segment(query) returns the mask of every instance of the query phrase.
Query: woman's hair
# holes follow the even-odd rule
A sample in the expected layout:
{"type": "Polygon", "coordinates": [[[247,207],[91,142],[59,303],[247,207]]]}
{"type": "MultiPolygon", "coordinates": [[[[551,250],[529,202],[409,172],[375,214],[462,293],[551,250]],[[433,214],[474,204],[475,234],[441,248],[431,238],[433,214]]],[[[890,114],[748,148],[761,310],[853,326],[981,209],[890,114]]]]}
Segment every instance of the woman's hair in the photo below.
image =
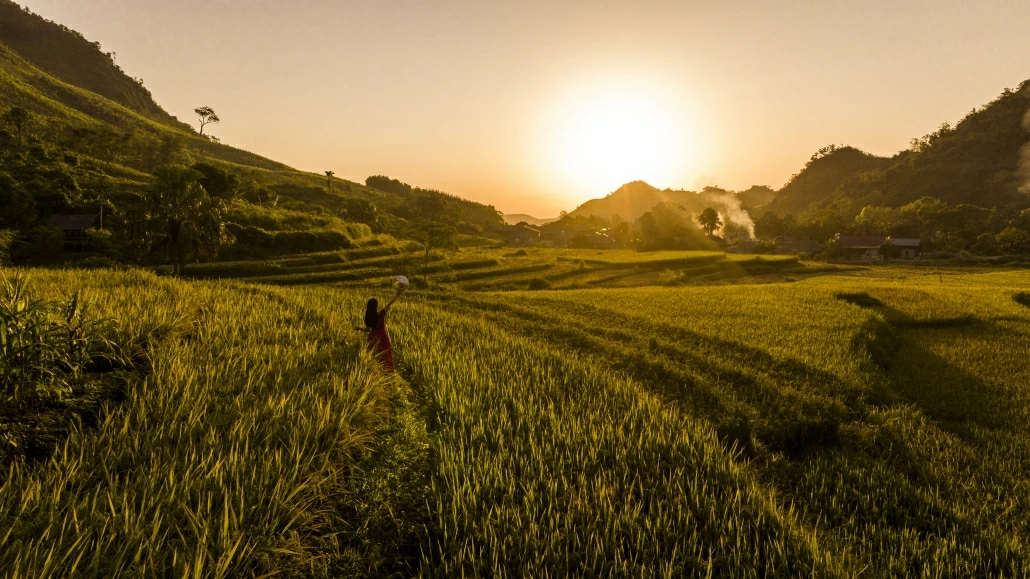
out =
{"type": "Polygon", "coordinates": [[[378,300],[375,298],[370,298],[367,303],[364,321],[367,328],[374,329],[378,326],[378,300]]]}

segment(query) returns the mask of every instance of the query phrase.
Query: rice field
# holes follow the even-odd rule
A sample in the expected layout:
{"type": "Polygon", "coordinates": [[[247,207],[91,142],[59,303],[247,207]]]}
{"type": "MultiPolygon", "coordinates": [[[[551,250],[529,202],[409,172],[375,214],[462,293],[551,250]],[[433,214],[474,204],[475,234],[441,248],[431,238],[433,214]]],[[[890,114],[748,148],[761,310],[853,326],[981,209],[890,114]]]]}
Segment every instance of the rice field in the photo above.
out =
{"type": "MultiPolygon", "coordinates": [[[[581,289],[595,287],[632,287],[730,282],[744,278],[754,281],[760,277],[775,279],[788,275],[808,275],[846,267],[804,264],[791,255],[737,255],[706,251],[671,251],[639,252],[627,250],[550,249],[541,247],[520,249],[476,247],[447,252],[434,252],[426,263],[423,252],[392,244],[344,251],[303,255],[267,261],[217,262],[194,264],[186,267],[186,276],[198,279],[246,279],[251,282],[278,285],[332,284],[344,287],[365,288],[372,284],[383,284],[383,280],[399,271],[405,271],[425,287],[447,290],[490,291],[530,290],[530,282],[560,289],[581,289]]],[[[169,273],[168,268],[157,268],[159,273],[169,273]]]]}
{"type": "Polygon", "coordinates": [[[1030,310],[1019,297],[1030,289],[1030,272],[1018,270],[824,269],[781,257],[782,265],[714,255],[650,255],[654,268],[620,255],[592,265],[585,256],[471,250],[431,261],[430,288],[409,290],[389,316],[399,373],[385,376],[363,349],[356,331],[365,298],[385,291],[384,273],[405,266],[403,251],[364,256],[315,256],[282,265],[256,264],[236,279],[181,281],[143,272],[28,271],[34,293],[53,300],[79,289],[127,337],[146,344],[151,369],[128,385],[124,401],[108,401],[95,424],[77,424],[48,459],[10,461],[0,473],[0,577],[624,576],[629,577],[1022,577],[1030,573],[1030,439],[1030,310]],[[553,290],[526,291],[527,280],[549,276],[553,290]],[[288,282],[258,267],[279,267],[288,282]]]}

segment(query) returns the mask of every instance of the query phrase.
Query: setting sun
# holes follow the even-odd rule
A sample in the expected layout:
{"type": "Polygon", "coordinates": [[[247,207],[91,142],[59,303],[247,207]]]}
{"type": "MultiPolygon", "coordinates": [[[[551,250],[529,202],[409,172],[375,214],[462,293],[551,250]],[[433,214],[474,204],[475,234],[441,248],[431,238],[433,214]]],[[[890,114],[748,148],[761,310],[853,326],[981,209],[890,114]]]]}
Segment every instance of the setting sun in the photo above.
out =
{"type": "Polygon", "coordinates": [[[556,109],[556,113],[548,122],[551,143],[549,160],[556,177],[572,190],[596,192],[609,191],[626,182],[641,179],[658,184],[670,183],[690,174],[694,165],[696,134],[686,121],[686,107],[655,88],[617,86],[594,87],[568,96],[556,109]]]}

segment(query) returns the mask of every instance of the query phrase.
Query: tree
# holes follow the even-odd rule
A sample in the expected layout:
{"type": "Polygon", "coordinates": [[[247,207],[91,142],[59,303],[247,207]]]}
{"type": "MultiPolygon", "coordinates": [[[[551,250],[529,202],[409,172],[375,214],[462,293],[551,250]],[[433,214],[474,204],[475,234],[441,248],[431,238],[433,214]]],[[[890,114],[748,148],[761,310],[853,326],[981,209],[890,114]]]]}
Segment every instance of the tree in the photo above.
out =
{"type": "Polygon", "coordinates": [[[156,179],[150,190],[146,206],[147,240],[153,248],[167,250],[175,267],[175,275],[181,275],[184,262],[190,256],[199,257],[213,254],[221,244],[228,242],[230,238],[222,220],[222,201],[207,194],[199,181],[204,177],[203,173],[187,167],[173,165],[160,168],[156,171],[156,179]]]}
{"type": "Polygon", "coordinates": [[[334,171],[330,170],[327,170],[324,172],[327,178],[328,191],[331,192],[332,190],[333,176],[335,175],[334,171]]]}
{"type": "Polygon", "coordinates": [[[424,246],[423,280],[427,280],[425,270],[428,265],[431,250],[442,248],[453,248],[455,244],[455,237],[457,232],[451,225],[427,219],[421,218],[412,222],[412,236],[424,246]]]}
{"type": "Polygon", "coordinates": [[[723,223],[720,218],[718,212],[713,208],[710,207],[705,209],[699,214],[697,218],[702,227],[709,236],[713,234],[714,230],[720,227],[723,223]]]}
{"type": "Polygon", "coordinates": [[[13,107],[4,114],[3,119],[6,123],[10,124],[16,131],[19,148],[23,142],[24,133],[31,120],[31,114],[26,110],[20,107],[13,107]]]}
{"type": "Polygon", "coordinates": [[[1030,250],[1030,233],[1024,230],[1014,227],[1009,226],[995,236],[995,240],[997,248],[1007,253],[1023,253],[1030,250]]]}
{"type": "Polygon", "coordinates": [[[240,196],[240,179],[235,174],[210,164],[201,162],[195,164],[190,168],[202,174],[198,179],[199,183],[210,196],[225,201],[232,201],[240,196]]]}
{"type": "Polygon", "coordinates": [[[208,124],[219,123],[220,119],[213,109],[208,106],[203,106],[195,109],[195,113],[198,115],[200,127],[199,134],[204,135],[204,127],[208,124]]]}

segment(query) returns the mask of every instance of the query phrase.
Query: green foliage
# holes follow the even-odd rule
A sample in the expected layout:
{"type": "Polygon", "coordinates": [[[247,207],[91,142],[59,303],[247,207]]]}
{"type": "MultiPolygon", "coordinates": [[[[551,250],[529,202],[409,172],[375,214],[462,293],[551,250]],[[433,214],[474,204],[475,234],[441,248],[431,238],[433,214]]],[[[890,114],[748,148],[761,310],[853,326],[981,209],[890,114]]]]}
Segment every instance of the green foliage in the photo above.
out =
{"type": "Polygon", "coordinates": [[[31,114],[21,107],[12,107],[3,115],[2,120],[13,128],[17,137],[17,142],[19,147],[23,144],[26,131],[28,129],[32,119],[31,114]]]}
{"type": "Polygon", "coordinates": [[[636,223],[636,228],[639,234],[639,249],[649,250],[679,248],[684,249],[695,249],[711,247],[711,243],[702,236],[701,232],[686,213],[682,207],[665,203],[659,203],[639,218],[636,223]]]}
{"type": "Polygon", "coordinates": [[[714,231],[724,224],[715,208],[708,207],[703,210],[697,217],[698,222],[705,231],[707,235],[712,235],[714,231]]]}
{"type": "Polygon", "coordinates": [[[202,177],[198,178],[198,182],[211,197],[220,199],[224,202],[230,202],[239,197],[240,180],[238,176],[217,166],[202,162],[194,164],[191,168],[201,173],[202,177]]]}
{"type": "Polygon", "coordinates": [[[89,248],[98,253],[103,254],[109,254],[112,250],[114,246],[113,235],[109,230],[89,229],[85,231],[89,248]]]}
{"type": "Polygon", "coordinates": [[[223,219],[223,205],[221,200],[209,196],[199,182],[204,176],[201,172],[185,167],[172,165],[159,169],[154,183],[149,193],[142,217],[147,226],[141,241],[145,246],[167,253],[175,267],[176,276],[181,274],[184,263],[190,258],[213,257],[221,245],[230,241],[223,219]]]}
{"type": "Polygon", "coordinates": [[[14,243],[17,238],[17,234],[15,231],[7,229],[0,229],[0,266],[9,265],[11,261],[11,254],[14,243]]]}
{"type": "Polygon", "coordinates": [[[44,226],[37,226],[26,233],[26,242],[21,251],[27,257],[35,259],[50,259],[54,258],[61,252],[65,238],[64,233],[60,230],[44,226]]]}
{"type": "Polygon", "coordinates": [[[0,396],[6,404],[30,402],[35,399],[59,397],[70,392],[72,385],[84,371],[94,367],[101,357],[109,362],[120,354],[113,338],[116,329],[112,321],[92,316],[88,304],[83,304],[78,293],[61,302],[50,302],[32,298],[27,278],[23,277],[12,279],[0,275],[0,396]]]}
{"type": "Polygon", "coordinates": [[[1021,253],[1030,252],[1030,233],[1022,229],[1009,226],[995,236],[995,241],[998,248],[1004,251],[1012,253],[1021,253]]]}

